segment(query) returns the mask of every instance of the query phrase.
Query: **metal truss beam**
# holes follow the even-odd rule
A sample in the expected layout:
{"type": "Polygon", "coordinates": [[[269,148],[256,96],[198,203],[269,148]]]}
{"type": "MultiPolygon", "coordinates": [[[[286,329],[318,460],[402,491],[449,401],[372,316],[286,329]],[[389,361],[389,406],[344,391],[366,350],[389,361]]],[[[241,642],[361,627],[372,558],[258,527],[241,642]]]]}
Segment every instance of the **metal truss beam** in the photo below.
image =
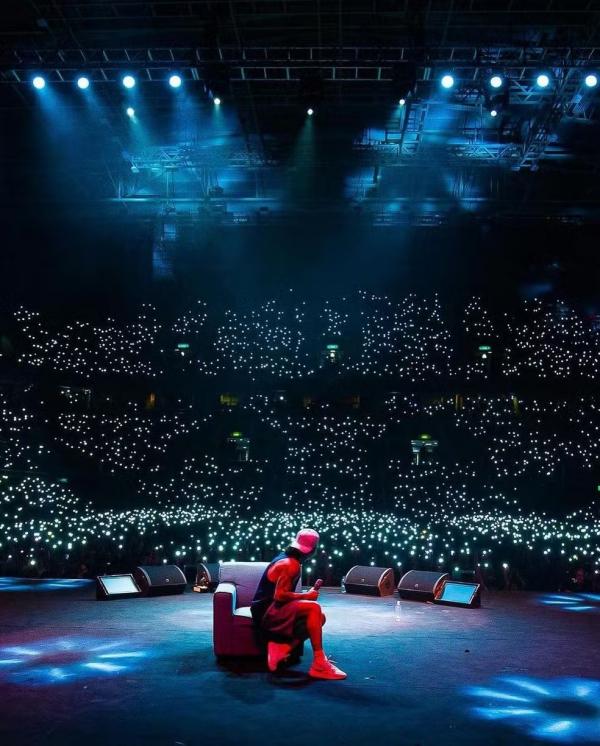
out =
{"type": "Polygon", "coordinates": [[[316,74],[324,81],[394,82],[404,78],[420,82],[430,80],[432,69],[452,69],[459,82],[475,81],[492,69],[501,71],[513,81],[526,81],[536,69],[598,68],[600,64],[600,46],[574,47],[479,47],[471,46],[426,47],[402,46],[398,47],[320,46],[293,47],[261,46],[245,47],[176,47],[142,48],[129,47],[86,49],[0,49],[0,68],[4,82],[29,82],[31,72],[45,72],[53,83],[70,83],[83,71],[91,75],[95,82],[116,82],[124,71],[135,71],[142,81],[164,82],[166,73],[174,68],[188,80],[204,80],[217,77],[222,81],[299,81],[316,74]]]}

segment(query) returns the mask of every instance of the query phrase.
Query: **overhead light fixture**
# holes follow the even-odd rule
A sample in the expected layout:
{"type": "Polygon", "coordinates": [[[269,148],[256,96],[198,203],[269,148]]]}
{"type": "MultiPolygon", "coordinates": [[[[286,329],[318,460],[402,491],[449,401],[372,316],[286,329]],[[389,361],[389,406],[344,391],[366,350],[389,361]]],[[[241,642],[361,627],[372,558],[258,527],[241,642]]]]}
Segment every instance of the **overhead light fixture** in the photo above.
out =
{"type": "Polygon", "coordinates": [[[542,73],[537,76],[536,81],[537,86],[541,88],[547,88],[550,82],[550,78],[546,73],[542,73]]]}
{"type": "Polygon", "coordinates": [[[46,83],[45,79],[41,76],[35,76],[32,81],[33,86],[38,90],[42,90],[45,87],[46,83]]]}
{"type": "Polygon", "coordinates": [[[131,75],[126,75],[122,78],[122,82],[123,86],[129,89],[133,88],[136,84],[136,82],[135,78],[131,75]]]}
{"type": "Polygon", "coordinates": [[[492,88],[497,89],[501,87],[503,83],[503,78],[499,75],[493,75],[490,79],[490,85],[492,88]]]}
{"type": "Polygon", "coordinates": [[[311,108],[308,108],[307,111],[307,115],[309,116],[313,116],[314,112],[315,111],[311,108]]]}
{"type": "Polygon", "coordinates": [[[173,88],[179,88],[182,84],[182,79],[179,75],[175,74],[174,74],[170,76],[169,81],[169,85],[173,88]]]}
{"type": "Polygon", "coordinates": [[[77,85],[80,89],[84,90],[88,88],[89,88],[90,82],[89,78],[85,77],[86,76],[82,76],[77,79],[77,85]]]}
{"type": "Polygon", "coordinates": [[[133,118],[135,115],[135,111],[133,107],[129,107],[126,109],[126,113],[129,118],[133,118]]]}
{"type": "Polygon", "coordinates": [[[221,103],[221,99],[218,97],[214,97],[213,100],[213,102],[215,106],[219,106],[221,103]]]}
{"type": "Polygon", "coordinates": [[[449,89],[453,87],[455,81],[453,76],[449,74],[445,74],[441,79],[441,86],[445,89],[449,89]]]}
{"type": "Polygon", "coordinates": [[[406,103],[406,99],[404,98],[400,98],[399,100],[399,104],[400,106],[404,106],[406,103]]]}
{"type": "Polygon", "coordinates": [[[593,74],[588,74],[585,79],[585,82],[586,86],[590,88],[595,87],[598,83],[598,79],[597,75],[592,73],[593,74]]]}

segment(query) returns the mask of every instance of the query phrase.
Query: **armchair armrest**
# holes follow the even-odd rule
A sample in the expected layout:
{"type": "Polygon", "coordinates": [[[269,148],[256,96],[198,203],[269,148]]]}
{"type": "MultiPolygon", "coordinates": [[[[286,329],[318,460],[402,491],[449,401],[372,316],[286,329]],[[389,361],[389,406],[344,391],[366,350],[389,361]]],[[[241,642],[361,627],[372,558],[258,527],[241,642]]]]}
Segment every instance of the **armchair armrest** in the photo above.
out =
{"type": "Polygon", "coordinates": [[[228,611],[232,615],[237,606],[237,595],[236,586],[232,583],[221,582],[216,588],[213,601],[214,603],[215,611],[218,607],[219,612],[224,612],[228,611]]]}

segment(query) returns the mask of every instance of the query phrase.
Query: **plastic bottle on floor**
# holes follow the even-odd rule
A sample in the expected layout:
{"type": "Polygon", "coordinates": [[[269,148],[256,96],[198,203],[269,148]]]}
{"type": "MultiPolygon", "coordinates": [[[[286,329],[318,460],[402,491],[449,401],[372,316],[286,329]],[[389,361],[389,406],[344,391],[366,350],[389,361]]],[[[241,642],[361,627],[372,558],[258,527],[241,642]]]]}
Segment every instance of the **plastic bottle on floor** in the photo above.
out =
{"type": "Polygon", "coordinates": [[[394,612],[394,616],[396,621],[400,621],[401,619],[402,613],[402,609],[400,600],[395,601],[394,612]]]}

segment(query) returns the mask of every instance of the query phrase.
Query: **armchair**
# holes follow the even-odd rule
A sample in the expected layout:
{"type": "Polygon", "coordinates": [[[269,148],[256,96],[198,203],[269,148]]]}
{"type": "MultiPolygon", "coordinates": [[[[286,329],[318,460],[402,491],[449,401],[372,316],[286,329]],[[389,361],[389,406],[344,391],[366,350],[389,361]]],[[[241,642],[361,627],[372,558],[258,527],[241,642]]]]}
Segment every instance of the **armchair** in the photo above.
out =
{"type": "MultiPolygon", "coordinates": [[[[219,583],[213,597],[213,644],[216,657],[234,656],[238,657],[261,656],[265,654],[264,647],[257,637],[250,610],[250,606],[261,578],[269,563],[263,562],[230,562],[220,564],[219,583]]],[[[301,592],[301,581],[295,590],[301,592]]]]}

